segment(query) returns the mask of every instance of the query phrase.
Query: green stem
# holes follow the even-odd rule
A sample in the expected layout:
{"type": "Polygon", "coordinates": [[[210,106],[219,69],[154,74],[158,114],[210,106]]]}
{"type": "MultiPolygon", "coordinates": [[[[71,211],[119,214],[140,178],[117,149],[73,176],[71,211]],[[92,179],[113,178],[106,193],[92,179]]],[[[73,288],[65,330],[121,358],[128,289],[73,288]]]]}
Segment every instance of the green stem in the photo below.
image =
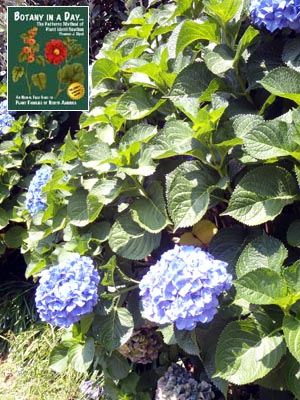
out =
{"type": "Polygon", "coordinates": [[[26,65],[25,78],[29,94],[30,96],[31,94],[31,87],[28,77],[28,64],[26,65]]]}
{"type": "Polygon", "coordinates": [[[131,286],[117,291],[115,294],[116,298],[118,296],[120,296],[135,289],[139,287],[139,284],[135,284],[137,285],[133,285],[131,286]]]}

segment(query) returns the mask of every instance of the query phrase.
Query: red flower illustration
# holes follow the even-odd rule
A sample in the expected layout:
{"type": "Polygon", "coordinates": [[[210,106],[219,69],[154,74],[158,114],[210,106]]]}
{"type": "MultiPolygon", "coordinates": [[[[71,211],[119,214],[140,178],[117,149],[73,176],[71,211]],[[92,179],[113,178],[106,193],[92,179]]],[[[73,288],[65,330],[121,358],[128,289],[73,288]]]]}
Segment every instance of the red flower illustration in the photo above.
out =
{"type": "Polygon", "coordinates": [[[48,62],[57,65],[62,63],[67,56],[67,48],[60,39],[52,39],[51,41],[46,43],[45,54],[45,56],[48,62]]]}

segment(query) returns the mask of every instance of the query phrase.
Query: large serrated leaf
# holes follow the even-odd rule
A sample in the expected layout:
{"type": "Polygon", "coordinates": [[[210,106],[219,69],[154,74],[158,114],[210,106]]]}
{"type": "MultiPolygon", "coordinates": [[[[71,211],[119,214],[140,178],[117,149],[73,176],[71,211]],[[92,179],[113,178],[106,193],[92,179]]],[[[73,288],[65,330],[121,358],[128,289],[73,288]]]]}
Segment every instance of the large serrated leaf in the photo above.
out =
{"type": "Polygon", "coordinates": [[[107,58],[103,58],[95,61],[93,65],[92,74],[92,86],[95,87],[99,84],[105,79],[116,79],[115,75],[117,74],[118,70],[119,70],[117,65],[112,61],[107,58]]]}
{"type": "Polygon", "coordinates": [[[263,87],[271,93],[275,95],[280,97],[287,98],[294,101],[299,105],[300,103],[300,73],[287,67],[280,67],[274,69],[267,74],[260,82],[263,87]]]}
{"type": "Polygon", "coordinates": [[[70,217],[70,223],[76,226],[84,226],[88,224],[89,222],[89,216],[87,206],[87,200],[88,192],[82,188],[78,188],[73,194],[70,198],[69,201],[67,208],[69,217],[70,217]]]}
{"type": "Polygon", "coordinates": [[[258,115],[254,114],[241,114],[243,115],[238,115],[234,117],[233,122],[233,126],[235,135],[240,138],[242,138],[249,132],[254,128],[259,125],[264,121],[262,117],[258,115]]]}
{"type": "Polygon", "coordinates": [[[250,25],[246,30],[241,38],[238,42],[238,44],[234,60],[236,62],[239,60],[243,53],[249,46],[253,44],[254,40],[260,32],[254,28],[254,27],[250,25]]]}
{"type": "Polygon", "coordinates": [[[226,23],[231,20],[235,16],[242,4],[242,0],[221,0],[223,1],[217,0],[205,0],[204,3],[206,12],[211,15],[218,18],[221,22],[226,23]]]}
{"type": "Polygon", "coordinates": [[[295,359],[299,361],[300,359],[300,321],[296,317],[289,315],[285,315],[283,321],[283,329],[284,335],[288,349],[295,358],[295,359]]]}
{"type": "Polygon", "coordinates": [[[234,64],[234,55],[232,51],[228,46],[222,44],[215,46],[212,50],[209,48],[205,49],[205,54],[204,59],[205,63],[210,71],[215,74],[222,74],[232,68],[234,64]]]}
{"type": "Polygon", "coordinates": [[[175,328],[174,333],[175,331],[175,336],[177,344],[187,353],[193,355],[199,356],[200,352],[200,350],[197,342],[196,335],[194,330],[190,331],[183,330],[179,330],[175,328]]]}
{"type": "Polygon", "coordinates": [[[242,321],[235,321],[228,324],[223,331],[218,342],[216,353],[216,367],[217,371],[215,376],[228,380],[235,384],[241,385],[251,383],[264,376],[276,366],[285,352],[285,345],[283,336],[263,336],[262,332],[257,329],[254,321],[248,320],[242,321]]]}
{"type": "Polygon", "coordinates": [[[290,292],[294,294],[299,295],[300,291],[300,260],[297,260],[294,264],[290,266],[283,269],[283,276],[285,280],[287,283],[289,291],[290,292]]]}
{"type": "Polygon", "coordinates": [[[255,231],[250,233],[249,230],[237,225],[219,230],[217,234],[213,237],[208,249],[211,254],[217,259],[227,262],[231,268],[229,269],[232,270],[236,263],[240,254],[245,246],[255,237],[255,231]]]}
{"type": "Polygon", "coordinates": [[[290,245],[294,247],[300,247],[300,219],[296,219],[298,220],[294,220],[289,226],[287,232],[287,240],[289,244],[290,245]]]}
{"type": "Polygon", "coordinates": [[[191,151],[196,145],[196,141],[193,137],[195,133],[191,128],[188,123],[181,120],[175,120],[171,119],[173,120],[167,121],[163,129],[159,131],[159,132],[150,145],[151,153],[153,158],[158,158],[158,159],[170,157],[176,155],[180,155],[185,154],[191,151]]]}
{"type": "Polygon", "coordinates": [[[246,151],[252,157],[262,160],[267,160],[272,158],[288,156],[292,156],[298,160],[300,155],[300,146],[293,141],[289,132],[287,123],[278,120],[276,121],[270,121],[259,125],[249,131],[243,138],[246,151]]]}
{"type": "Polygon", "coordinates": [[[263,305],[268,304],[276,304],[280,305],[285,304],[288,292],[286,283],[279,273],[268,268],[259,268],[245,274],[236,281],[234,283],[239,297],[243,298],[250,302],[250,303],[263,305]]]}
{"type": "Polygon", "coordinates": [[[146,188],[149,195],[149,198],[142,198],[136,199],[134,203],[131,206],[131,211],[133,220],[139,224],[142,228],[150,232],[154,233],[158,233],[167,226],[170,222],[166,211],[164,195],[162,186],[159,181],[154,181],[146,188]]]}
{"type": "Polygon", "coordinates": [[[117,178],[102,178],[98,180],[97,181],[94,186],[90,189],[88,197],[92,195],[96,197],[99,202],[105,205],[110,204],[119,194],[122,188],[122,180],[117,178]]]}
{"type": "Polygon", "coordinates": [[[296,399],[300,399],[300,366],[299,361],[297,361],[290,355],[289,354],[287,360],[285,364],[284,374],[285,382],[287,386],[288,389],[295,395],[296,399]]]}
{"type": "Polygon", "coordinates": [[[120,97],[117,103],[116,107],[116,111],[123,117],[129,120],[136,120],[141,119],[150,114],[160,107],[167,99],[156,99],[147,91],[143,87],[139,86],[136,86],[131,88],[120,97]]]}
{"type": "Polygon", "coordinates": [[[185,227],[192,226],[201,219],[207,210],[210,199],[209,193],[213,187],[218,183],[218,175],[212,170],[204,169],[200,163],[192,161],[193,162],[186,162],[177,167],[174,171],[167,175],[166,181],[168,210],[174,223],[174,231],[181,227],[185,227]]]}
{"type": "Polygon", "coordinates": [[[110,354],[116,349],[122,345],[127,342],[132,335],[134,325],[132,316],[128,310],[124,308],[113,308],[108,315],[96,315],[93,325],[93,331],[96,339],[100,341],[100,342],[110,354]]]}
{"type": "Polygon", "coordinates": [[[285,169],[279,166],[265,165],[252,170],[242,178],[236,187],[232,195],[227,209],[222,215],[229,215],[243,223],[251,226],[258,225],[267,221],[271,221],[279,214],[285,206],[294,202],[298,193],[297,183],[294,177],[285,169]]]}
{"type": "Polygon", "coordinates": [[[300,72],[300,42],[299,38],[293,38],[295,39],[286,40],[285,43],[283,50],[282,57],[283,62],[289,67],[296,70],[296,71],[300,72]]]}
{"type": "Polygon", "coordinates": [[[259,268],[268,268],[280,273],[282,265],[288,254],[288,253],[282,242],[277,239],[267,235],[263,233],[263,235],[255,239],[247,245],[240,256],[236,265],[236,273],[238,278],[244,275],[249,272],[259,268]]]}
{"type": "Polygon", "coordinates": [[[68,357],[70,364],[74,369],[76,371],[80,373],[85,373],[93,362],[95,351],[95,346],[93,337],[88,337],[83,345],[79,343],[73,345],[69,348],[68,353],[68,357]]]}
{"type": "Polygon", "coordinates": [[[133,220],[129,214],[121,214],[112,227],[109,236],[109,244],[112,250],[119,255],[125,258],[136,260],[142,259],[150,254],[155,248],[159,246],[161,234],[154,234],[144,230],[135,222],[133,220]]]}
{"type": "Polygon", "coordinates": [[[193,21],[187,20],[182,25],[177,38],[176,49],[176,56],[180,53],[190,44],[198,40],[208,40],[215,43],[219,44],[221,40],[218,25],[210,21],[206,21],[201,23],[198,23],[193,21]]]}
{"type": "Polygon", "coordinates": [[[205,92],[212,80],[213,76],[204,63],[194,62],[180,71],[173,83],[173,85],[168,96],[174,105],[181,110],[187,115],[194,118],[196,117],[199,110],[199,97],[205,92]]]}

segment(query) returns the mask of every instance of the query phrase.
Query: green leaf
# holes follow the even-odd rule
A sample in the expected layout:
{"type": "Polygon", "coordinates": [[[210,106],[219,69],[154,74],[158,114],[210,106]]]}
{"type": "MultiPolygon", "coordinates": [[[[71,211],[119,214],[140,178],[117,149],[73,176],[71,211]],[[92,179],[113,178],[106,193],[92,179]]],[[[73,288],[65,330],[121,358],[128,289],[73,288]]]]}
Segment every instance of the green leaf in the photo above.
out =
{"type": "Polygon", "coordinates": [[[290,245],[294,247],[300,247],[300,219],[297,219],[290,224],[287,231],[287,240],[289,244],[290,245]]]}
{"type": "Polygon", "coordinates": [[[2,229],[8,225],[9,221],[8,214],[7,216],[7,211],[5,209],[1,208],[0,209],[0,229],[2,229]]]}
{"type": "Polygon", "coordinates": [[[50,355],[49,364],[49,368],[57,373],[61,373],[65,371],[67,369],[68,365],[68,347],[64,346],[63,344],[59,344],[51,351],[50,355]]]}
{"type": "Polygon", "coordinates": [[[89,222],[89,218],[87,206],[87,200],[88,192],[82,188],[78,188],[72,195],[69,200],[68,207],[67,205],[68,214],[70,218],[70,223],[76,226],[86,226],[89,222]]]}
{"type": "Polygon", "coordinates": [[[116,111],[123,117],[129,120],[136,120],[141,119],[150,114],[159,108],[167,99],[157,99],[153,96],[141,86],[136,86],[131,88],[122,95],[119,99],[116,106],[116,111]]]}
{"type": "Polygon", "coordinates": [[[246,30],[241,38],[240,40],[239,38],[238,44],[235,55],[234,60],[236,62],[239,60],[243,53],[249,46],[253,44],[254,40],[260,32],[254,28],[254,27],[250,25],[246,30]]]}
{"type": "Polygon", "coordinates": [[[264,121],[262,117],[256,114],[246,114],[244,115],[239,115],[235,116],[233,122],[233,126],[234,132],[237,137],[242,138],[249,132],[253,130],[255,127],[259,125],[264,121]]]}
{"type": "Polygon", "coordinates": [[[154,249],[158,247],[160,242],[160,234],[153,234],[141,228],[137,223],[133,221],[129,214],[121,214],[111,228],[109,239],[109,245],[114,252],[123,257],[133,260],[137,260],[142,259],[151,253],[154,249]]]}
{"type": "Polygon", "coordinates": [[[162,333],[163,337],[164,343],[168,345],[176,344],[177,342],[174,331],[174,324],[170,324],[166,326],[158,329],[158,331],[162,333]]]}
{"type": "Polygon", "coordinates": [[[294,177],[285,169],[279,166],[265,165],[260,167],[253,169],[242,178],[236,187],[230,199],[228,208],[222,215],[229,215],[243,223],[251,226],[261,224],[267,221],[271,221],[279,214],[285,206],[294,202],[298,193],[297,183],[294,177]]]}
{"type": "Polygon", "coordinates": [[[12,73],[12,79],[15,84],[24,74],[24,70],[25,71],[24,67],[20,67],[19,65],[19,67],[15,66],[14,68],[13,66],[12,73]]]}
{"type": "Polygon", "coordinates": [[[20,226],[12,226],[5,234],[4,239],[7,246],[7,247],[12,248],[17,248],[21,246],[22,244],[24,239],[26,239],[27,235],[27,230],[20,226]]]}
{"type": "Polygon", "coordinates": [[[96,340],[99,340],[100,342],[110,354],[116,349],[122,345],[127,342],[132,335],[134,325],[132,316],[128,310],[124,308],[114,308],[106,315],[96,315],[93,325],[93,329],[96,340]]]}
{"type": "Polygon", "coordinates": [[[76,159],[78,156],[78,149],[71,137],[70,133],[68,133],[65,139],[65,142],[63,156],[63,162],[67,162],[76,159]]]}
{"type": "Polygon", "coordinates": [[[205,169],[203,167],[200,163],[193,161],[189,162],[185,162],[179,166],[166,177],[167,199],[169,214],[174,223],[174,231],[180,228],[188,227],[193,225],[201,219],[208,209],[210,198],[209,194],[218,182],[218,176],[213,170],[205,169]]]}
{"type": "Polygon", "coordinates": [[[235,15],[241,6],[243,1],[239,0],[205,0],[204,2],[205,10],[208,14],[212,16],[216,16],[217,18],[218,19],[224,23],[226,23],[232,19],[235,15]]]}
{"type": "Polygon", "coordinates": [[[119,144],[121,152],[128,148],[131,149],[132,154],[135,154],[140,148],[140,143],[146,143],[153,137],[157,134],[157,127],[149,124],[141,123],[143,124],[138,124],[129,129],[121,139],[119,144]]]}
{"type": "Polygon", "coordinates": [[[116,351],[112,353],[110,357],[106,357],[105,361],[106,365],[105,372],[109,374],[112,379],[117,380],[126,378],[129,373],[131,369],[131,366],[127,359],[118,352],[116,351]]]}
{"type": "Polygon", "coordinates": [[[284,375],[285,381],[288,388],[291,392],[295,395],[296,399],[300,398],[300,366],[299,361],[296,361],[293,356],[289,356],[286,363],[285,362],[284,375]]]}
{"type": "Polygon", "coordinates": [[[112,61],[107,58],[103,58],[95,61],[93,65],[92,74],[92,86],[95,87],[99,84],[105,79],[117,79],[116,75],[119,69],[117,65],[112,61]]]}
{"type": "Polygon", "coordinates": [[[275,95],[280,97],[287,98],[294,101],[299,105],[300,103],[300,73],[287,67],[280,67],[274,69],[267,74],[260,82],[263,87],[271,93],[275,95]]]}
{"type": "Polygon", "coordinates": [[[99,202],[105,205],[107,205],[111,203],[114,199],[116,199],[121,191],[122,187],[122,180],[117,178],[112,177],[114,178],[102,178],[98,179],[96,183],[92,187],[89,192],[89,193],[88,197],[93,196],[95,196],[99,202]]]}
{"type": "Polygon", "coordinates": [[[286,122],[278,121],[269,121],[257,126],[249,131],[243,138],[245,147],[247,153],[256,159],[265,160],[278,157],[291,156],[298,160],[300,156],[300,147],[292,139],[286,122]]]}
{"type": "Polygon", "coordinates": [[[286,283],[279,273],[268,268],[259,268],[245,274],[234,282],[238,295],[251,303],[260,305],[271,304],[285,305],[288,292],[286,283]]]}
{"type": "Polygon", "coordinates": [[[44,90],[46,87],[47,81],[47,77],[45,73],[36,73],[38,74],[33,74],[31,78],[34,85],[35,86],[39,88],[40,90],[44,90]]]}
{"type": "Polygon", "coordinates": [[[227,46],[223,44],[220,45],[210,46],[205,49],[204,61],[210,71],[215,74],[222,74],[232,68],[234,63],[234,54],[231,49],[227,46]]]}
{"type": "Polygon", "coordinates": [[[267,235],[263,234],[254,240],[246,246],[239,258],[236,267],[236,273],[238,277],[241,277],[247,273],[251,271],[255,270],[259,268],[267,268],[275,271],[280,274],[281,270],[281,267],[284,261],[287,257],[288,253],[282,242],[277,239],[267,235]]]}
{"type": "Polygon", "coordinates": [[[235,384],[241,385],[251,383],[264,376],[276,366],[285,352],[285,345],[283,336],[264,336],[262,332],[258,330],[254,321],[249,320],[231,322],[227,325],[220,336],[216,352],[216,366],[217,372],[215,376],[223,378],[235,384]]]}
{"type": "Polygon", "coordinates": [[[177,38],[176,49],[176,55],[182,52],[187,46],[196,41],[201,40],[208,40],[215,43],[220,44],[221,40],[218,25],[210,21],[206,21],[201,23],[198,23],[193,21],[187,20],[182,25],[177,38]]]}
{"type": "Polygon", "coordinates": [[[151,154],[153,158],[158,158],[158,159],[170,157],[176,155],[180,155],[185,154],[192,150],[196,145],[197,141],[193,138],[195,133],[190,127],[188,123],[181,120],[176,120],[172,119],[167,121],[164,127],[156,136],[150,144],[151,154]]]}
{"type": "Polygon", "coordinates": [[[199,356],[200,352],[196,337],[195,330],[190,331],[184,330],[179,330],[175,328],[174,331],[177,344],[188,354],[193,355],[199,356]]]}
{"type": "MultiPolygon", "coordinates": [[[[235,265],[243,249],[253,238],[253,237],[248,230],[240,226],[236,225],[231,227],[219,230],[217,234],[213,236],[212,240],[208,248],[209,252],[217,259],[227,262],[231,268],[235,265]]],[[[255,231],[250,232],[255,235],[255,231]]]]}
{"type": "Polygon", "coordinates": [[[94,315],[91,311],[91,313],[84,315],[80,320],[80,332],[84,335],[88,332],[91,326],[94,319],[94,315]]]}
{"type": "Polygon", "coordinates": [[[283,271],[283,276],[288,286],[289,292],[291,293],[299,296],[300,292],[300,260],[298,260],[292,265],[284,268],[283,271]]]}
{"type": "Polygon", "coordinates": [[[300,322],[296,317],[289,315],[285,315],[283,321],[283,329],[284,335],[288,349],[295,358],[298,362],[300,358],[300,322]]]}
{"type": "Polygon", "coordinates": [[[173,104],[188,115],[196,116],[199,110],[199,98],[209,86],[213,78],[212,74],[203,62],[194,62],[181,70],[174,81],[169,94],[168,95],[173,104]]]}
{"type": "Polygon", "coordinates": [[[149,232],[153,233],[157,233],[163,230],[170,222],[166,213],[165,208],[165,203],[161,186],[157,185],[157,187],[160,191],[161,195],[155,199],[159,201],[154,201],[150,198],[142,198],[136,199],[130,208],[133,220],[137,223],[144,229],[149,232]]]}
{"type": "Polygon", "coordinates": [[[70,364],[74,369],[76,371],[80,373],[85,373],[88,369],[92,363],[94,358],[95,352],[95,346],[93,337],[88,337],[83,345],[78,343],[71,346],[68,351],[68,357],[70,364]]]}
{"type": "Polygon", "coordinates": [[[293,38],[295,39],[290,39],[286,41],[285,42],[283,51],[282,55],[282,59],[283,61],[288,67],[300,72],[300,57],[299,59],[300,53],[299,49],[300,47],[300,42],[299,38],[293,38]]]}

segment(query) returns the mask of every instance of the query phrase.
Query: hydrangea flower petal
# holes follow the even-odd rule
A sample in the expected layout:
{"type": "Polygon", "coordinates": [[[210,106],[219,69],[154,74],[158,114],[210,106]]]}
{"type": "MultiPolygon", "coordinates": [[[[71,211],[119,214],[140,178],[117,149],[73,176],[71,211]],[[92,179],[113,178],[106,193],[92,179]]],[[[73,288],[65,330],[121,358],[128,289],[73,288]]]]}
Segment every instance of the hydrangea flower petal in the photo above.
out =
{"type": "Polygon", "coordinates": [[[42,190],[51,177],[52,171],[51,167],[47,166],[38,170],[33,178],[30,183],[26,197],[25,204],[26,209],[30,212],[31,216],[33,216],[39,211],[45,210],[47,206],[44,198],[43,197],[42,190]]]}
{"type": "Polygon", "coordinates": [[[142,279],[139,285],[143,308],[143,313],[145,318],[156,323],[161,324],[171,323],[175,322],[178,329],[193,330],[198,322],[206,323],[211,321],[216,313],[219,302],[217,298],[222,292],[230,289],[232,277],[227,271],[227,263],[213,258],[213,256],[198,247],[190,246],[180,246],[176,245],[174,248],[164,253],[156,264],[150,267],[150,269],[142,279]]]}
{"type": "Polygon", "coordinates": [[[37,310],[40,316],[41,320],[60,327],[68,327],[77,322],[85,315],[92,311],[98,300],[98,285],[100,281],[99,275],[93,264],[92,259],[75,253],[72,256],[47,270],[42,271],[36,293],[35,299],[37,310]]]}
{"type": "Polygon", "coordinates": [[[0,102],[0,134],[3,134],[3,128],[8,126],[9,127],[11,126],[14,120],[13,114],[15,113],[13,112],[8,112],[7,109],[8,105],[6,99],[0,102]]]}
{"type": "Polygon", "coordinates": [[[254,24],[260,27],[265,27],[268,31],[273,32],[277,29],[281,29],[288,28],[297,32],[300,31],[300,0],[274,0],[276,1],[268,0],[252,0],[250,4],[250,13],[254,24]]]}

